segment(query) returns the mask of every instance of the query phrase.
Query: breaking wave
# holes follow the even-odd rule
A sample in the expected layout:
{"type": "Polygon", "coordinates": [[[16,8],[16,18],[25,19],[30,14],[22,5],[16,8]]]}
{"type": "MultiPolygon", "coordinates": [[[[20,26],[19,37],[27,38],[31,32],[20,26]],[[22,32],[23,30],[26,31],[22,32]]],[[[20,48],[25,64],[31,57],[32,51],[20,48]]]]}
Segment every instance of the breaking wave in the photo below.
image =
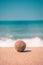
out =
{"type": "Polygon", "coordinates": [[[21,39],[13,40],[9,38],[1,38],[0,41],[0,47],[14,47],[16,41],[19,40],[23,40],[26,44],[27,47],[43,47],[43,40],[38,37],[33,38],[23,39],[21,39]]]}

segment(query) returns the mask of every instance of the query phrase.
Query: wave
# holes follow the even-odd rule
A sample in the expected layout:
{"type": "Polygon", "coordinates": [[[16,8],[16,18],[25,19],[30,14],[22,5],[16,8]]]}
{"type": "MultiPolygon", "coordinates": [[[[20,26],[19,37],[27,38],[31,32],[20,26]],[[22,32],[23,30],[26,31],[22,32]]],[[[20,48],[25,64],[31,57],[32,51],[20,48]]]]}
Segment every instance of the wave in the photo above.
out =
{"type": "Polygon", "coordinates": [[[18,40],[23,40],[26,44],[27,47],[43,47],[43,39],[38,38],[40,37],[36,37],[34,38],[23,39],[19,39],[15,40],[16,39],[13,40],[9,38],[1,38],[0,41],[0,47],[14,47],[15,46],[15,42],[18,40]]]}

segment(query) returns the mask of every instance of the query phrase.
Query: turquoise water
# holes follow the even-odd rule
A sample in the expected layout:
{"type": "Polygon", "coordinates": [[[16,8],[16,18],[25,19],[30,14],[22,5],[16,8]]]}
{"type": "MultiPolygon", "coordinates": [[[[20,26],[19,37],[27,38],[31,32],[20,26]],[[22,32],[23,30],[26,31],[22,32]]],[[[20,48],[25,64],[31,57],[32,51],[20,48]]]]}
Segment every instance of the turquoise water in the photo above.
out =
{"type": "Polygon", "coordinates": [[[16,39],[29,38],[38,37],[43,38],[43,21],[0,21],[0,38],[5,37],[7,37],[12,39],[16,39]]]}

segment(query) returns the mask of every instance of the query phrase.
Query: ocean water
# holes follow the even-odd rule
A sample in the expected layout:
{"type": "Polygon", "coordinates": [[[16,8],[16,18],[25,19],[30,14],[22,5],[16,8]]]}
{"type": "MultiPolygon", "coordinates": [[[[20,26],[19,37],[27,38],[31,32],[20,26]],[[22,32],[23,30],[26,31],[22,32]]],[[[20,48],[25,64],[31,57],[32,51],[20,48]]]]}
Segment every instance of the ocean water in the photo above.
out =
{"type": "Polygon", "coordinates": [[[43,21],[41,20],[37,20],[39,21],[0,21],[0,47],[14,47],[14,45],[17,39],[18,40],[22,40],[27,43],[25,44],[30,47],[37,47],[41,46],[42,48],[43,44],[43,21]]]}

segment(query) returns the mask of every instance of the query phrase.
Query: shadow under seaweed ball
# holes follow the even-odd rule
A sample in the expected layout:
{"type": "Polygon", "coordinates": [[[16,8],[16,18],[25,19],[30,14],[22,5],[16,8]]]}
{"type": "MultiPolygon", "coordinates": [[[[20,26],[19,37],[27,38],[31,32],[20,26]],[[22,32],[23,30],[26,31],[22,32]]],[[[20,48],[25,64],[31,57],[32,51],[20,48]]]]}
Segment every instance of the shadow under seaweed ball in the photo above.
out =
{"type": "Polygon", "coordinates": [[[15,49],[19,52],[23,52],[24,51],[26,47],[26,43],[24,41],[20,40],[19,40],[17,41],[16,41],[15,45],[15,49]]]}

